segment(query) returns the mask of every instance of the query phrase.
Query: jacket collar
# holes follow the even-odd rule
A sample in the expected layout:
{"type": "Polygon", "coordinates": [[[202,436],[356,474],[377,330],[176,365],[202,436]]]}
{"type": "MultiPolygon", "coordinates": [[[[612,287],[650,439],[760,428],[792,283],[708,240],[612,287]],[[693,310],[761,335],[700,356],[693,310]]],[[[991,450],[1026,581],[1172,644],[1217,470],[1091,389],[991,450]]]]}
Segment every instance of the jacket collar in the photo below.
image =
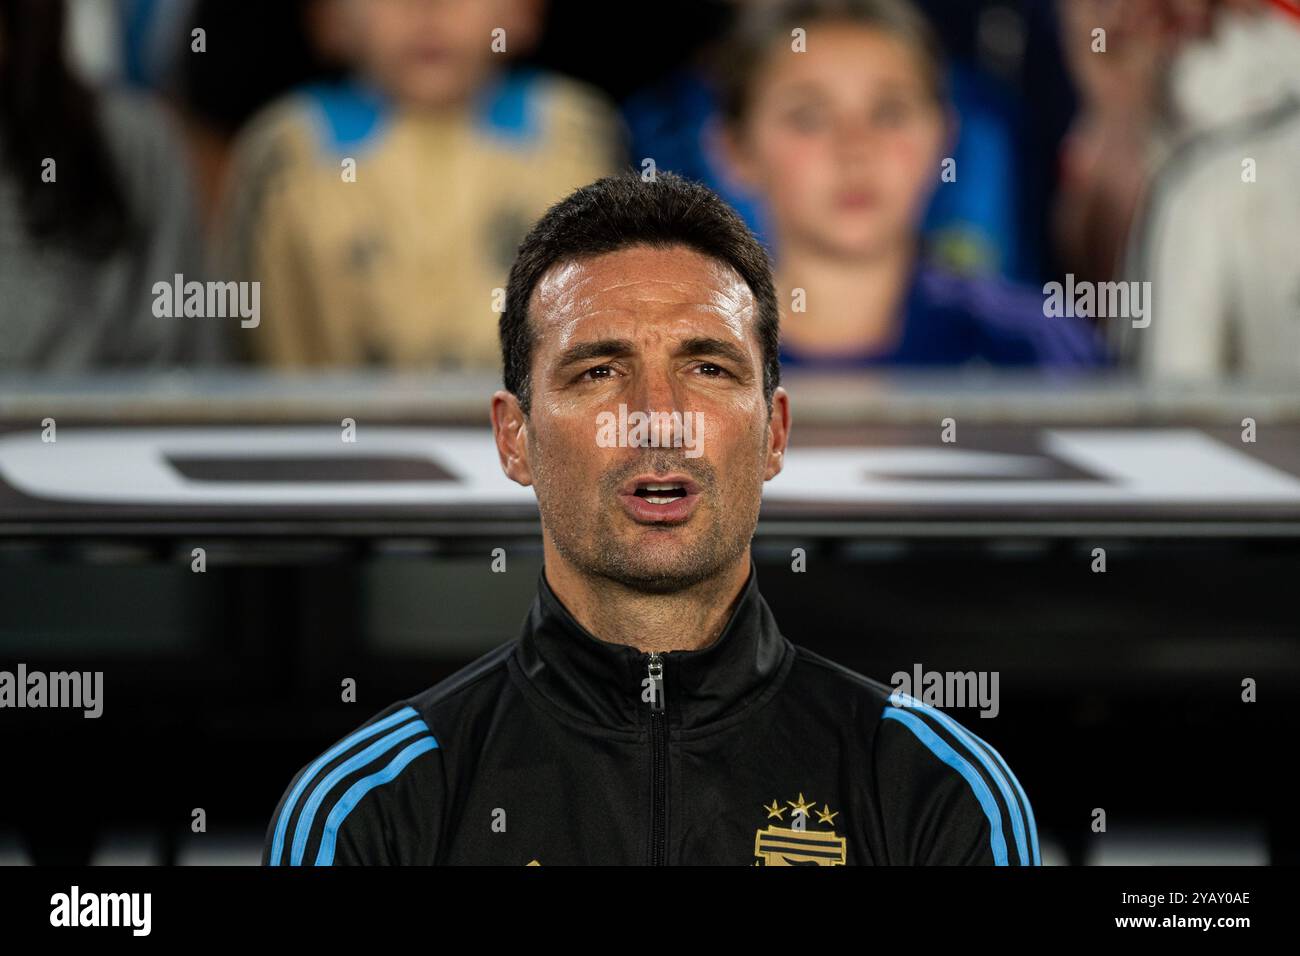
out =
{"type": "MultiPolygon", "coordinates": [[[[590,633],[573,616],[551,589],[543,570],[539,575],[538,591],[515,653],[523,675],[541,695],[570,716],[614,730],[634,730],[647,724],[651,706],[641,699],[650,655],[630,646],[603,641],[590,633]]],[[[662,652],[665,708],[671,729],[694,730],[723,721],[742,711],[766,693],[785,672],[790,644],[780,633],[770,610],[758,589],[756,571],[751,561],[750,574],[719,637],[708,647],[691,651],[662,652]]]]}

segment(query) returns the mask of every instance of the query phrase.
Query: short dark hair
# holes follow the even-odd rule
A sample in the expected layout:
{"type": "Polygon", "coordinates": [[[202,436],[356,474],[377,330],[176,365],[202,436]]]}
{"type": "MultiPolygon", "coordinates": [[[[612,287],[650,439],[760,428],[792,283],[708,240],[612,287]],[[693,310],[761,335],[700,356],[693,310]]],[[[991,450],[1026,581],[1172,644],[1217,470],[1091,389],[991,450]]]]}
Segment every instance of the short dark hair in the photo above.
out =
{"type": "Polygon", "coordinates": [[[499,323],[505,388],[517,397],[526,416],[531,404],[531,360],[535,335],[528,320],[528,305],[537,282],[553,266],[641,245],[662,248],[682,245],[730,266],[747,284],[755,300],[755,329],[762,352],[764,397],[769,407],[780,380],[779,349],[779,313],[768,254],[738,214],[711,189],[669,172],[658,172],[653,180],[643,180],[639,173],[631,172],[600,179],[579,189],[551,207],[531,229],[519,247],[509,275],[504,312],[499,323]]]}
{"type": "Polygon", "coordinates": [[[750,111],[755,80],[760,69],[777,41],[790,42],[792,30],[797,27],[809,28],[812,24],[839,21],[874,28],[907,44],[918,54],[927,91],[938,105],[946,107],[950,97],[947,87],[945,58],[942,46],[924,13],[907,0],[774,0],[766,3],[745,5],[738,14],[719,50],[711,71],[718,89],[721,113],[728,124],[735,126],[743,123],[750,111]]]}

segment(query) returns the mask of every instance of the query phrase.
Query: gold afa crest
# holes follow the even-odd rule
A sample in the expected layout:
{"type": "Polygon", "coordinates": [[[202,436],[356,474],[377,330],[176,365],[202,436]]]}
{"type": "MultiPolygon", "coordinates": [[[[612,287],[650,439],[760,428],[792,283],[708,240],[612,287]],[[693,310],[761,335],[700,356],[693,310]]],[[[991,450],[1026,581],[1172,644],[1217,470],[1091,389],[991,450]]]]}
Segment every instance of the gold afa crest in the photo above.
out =
{"type": "MultiPolygon", "coordinates": [[[[755,865],[773,866],[846,865],[846,839],[836,834],[833,830],[808,829],[809,810],[816,812],[819,824],[833,826],[837,812],[832,812],[827,804],[820,811],[800,793],[797,801],[787,801],[791,813],[790,826],[769,825],[756,831],[754,847],[755,865]]],[[[773,800],[772,805],[764,807],[769,819],[783,820],[786,809],[773,800]]]]}

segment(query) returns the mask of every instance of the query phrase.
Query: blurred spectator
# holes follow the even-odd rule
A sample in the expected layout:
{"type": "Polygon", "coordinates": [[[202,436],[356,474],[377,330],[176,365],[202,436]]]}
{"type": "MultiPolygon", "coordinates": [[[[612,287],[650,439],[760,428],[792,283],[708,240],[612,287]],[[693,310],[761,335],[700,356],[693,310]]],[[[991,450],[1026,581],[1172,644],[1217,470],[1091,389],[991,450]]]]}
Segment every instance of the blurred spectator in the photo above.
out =
{"type": "Polygon", "coordinates": [[[178,75],[190,51],[190,23],[199,0],[67,0],[70,57],[73,67],[81,76],[94,84],[119,84],[156,93],[172,92],[177,85],[178,75]]]}
{"type": "Polygon", "coordinates": [[[1078,110],[1061,147],[1061,174],[1054,215],[1054,229],[1062,267],[1080,278],[1093,281],[1111,279],[1116,273],[1121,249],[1152,164],[1153,128],[1160,122],[1159,81],[1174,48],[1184,38],[1184,31],[1163,15],[1173,4],[1167,0],[1131,0],[1122,4],[1106,0],[1061,0],[1059,7],[1064,51],[1078,94],[1078,110]]]}
{"type": "MultiPolygon", "coordinates": [[[[182,48],[184,54],[170,75],[132,47],[127,66],[138,64],[130,74],[148,83],[152,78],[165,83],[183,118],[200,185],[203,213],[209,222],[216,217],[222,184],[228,175],[228,165],[235,138],[250,118],[274,99],[306,83],[340,79],[345,73],[346,37],[340,37],[339,7],[349,0],[277,0],[271,4],[232,3],[227,0],[185,0],[194,10],[183,24],[182,48]],[[193,29],[204,29],[206,49],[201,53],[191,51],[193,29]]],[[[139,7],[166,8],[171,0],[126,0],[132,28],[126,38],[150,38],[152,32],[139,25],[139,7]]],[[[161,26],[175,22],[175,14],[161,26]]]]}
{"type": "Polygon", "coordinates": [[[1205,379],[1234,375],[1296,387],[1300,382],[1300,257],[1295,246],[1300,220],[1300,3],[1277,0],[1253,12],[1220,8],[1212,35],[1186,45],[1169,67],[1169,113],[1183,133],[1182,142],[1154,174],[1130,244],[1128,279],[1151,282],[1151,325],[1138,329],[1120,322],[1113,331],[1125,354],[1147,377],[1205,379]]]}
{"type": "Polygon", "coordinates": [[[338,36],[336,7],[347,0],[279,0],[271,4],[232,3],[227,0],[69,0],[70,55],[76,72],[96,85],[113,84],[156,94],[175,111],[187,144],[198,190],[198,207],[205,224],[211,224],[234,137],[253,114],[283,93],[306,83],[343,75],[342,51],[346,40],[338,36]]]}
{"type": "Polygon", "coordinates": [[[778,284],[783,299],[782,362],[826,368],[880,365],[951,367],[969,363],[1014,366],[1071,366],[1099,364],[1105,357],[1092,329],[1073,319],[1045,316],[1042,295],[992,278],[963,277],[939,267],[919,243],[918,230],[949,150],[954,124],[938,47],[925,19],[903,0],[791,0],[755,7],[743,17],[728,48],[722,103],[727,125],[722,140],[729,164],[741,182],[763,194],[770,215],[778,284]],[[807,53],[792,51],[792,31],[806,29],[807,53]]]}
{"type": "MultiPolygon", "coordinates": [[[[1206,71],[1218,57],[1214,27],[1221,12],[1246,17],[1265,8],[1267,0],[1062,0],[1058,3],[1064,50],[1079,100],[1076,115],[1062,145],[1060,187],[1056,202],[1054,230],[1063,268],[1086,280],[1105,280],[1118,275],[1132,222],[1150,177],[1182,143],[1221,124],[1258,112],[1276,100],[1279,84],[1270,61],[1253,61],[1249,51],[1206,71]],[[1186,75],[1189,68],[1210,80],[1199,83],[1186,75]]],[[[1273,0],[1279,8],[1288,0],[1273,0]]]]}
{"type": "Polygon", "coordinates": [[[216,326],[203,320],[155,316],[153,286],[182,273],[194,279],[201,270],[201,249],[183,150],[164,113],[145,97],[93,91],[71,71],[64,57],[64,8],[61,0],[0,0],[0,369],[75,371],[146,364],[189,363],[216,355],[216,326]]]}
{"type": "MultiPolygon", "coordinates": [[[[960,123],[950,153],[964,175],[933,196],[921,228],[937,259],[959,272],[1027,275],[1020,237],[1017,156],[1010,130],[1016,110],[1013,98],[996,81],[964,65],[953,64],[947,82],[960,123]]],[[[714,53],[712,64],[707,57],[627,99],[621,107],[631,135],[630,152],[635,163],[650,156],[658,166],[709,185],[733,206],[768,245],[773,243],[761,198],[748,191],[730,175],[719,147],[719,80],[731,67],[725,56],[714,53]]]]}
{"type": "Polygon", "coordinates": [[[345,0],[335,6],[356,67],[356,76],[342,84],[312,86],[277,101],[256,118],[241,137],[230,175],[223,270],[233,278],[261,280],[263,322],[243,337],[253,358],[279,367],[379,365],[496,368],[499,358],[494,290],[503,289],[515,248],[529,226],[548,206],[576,187],[617,169],[621,133],[615,114],[599,95],[578,83],[539,71],[507,68],[506,57],[527,49],[539,28],[540,6],[531,0],[345,0]]]}

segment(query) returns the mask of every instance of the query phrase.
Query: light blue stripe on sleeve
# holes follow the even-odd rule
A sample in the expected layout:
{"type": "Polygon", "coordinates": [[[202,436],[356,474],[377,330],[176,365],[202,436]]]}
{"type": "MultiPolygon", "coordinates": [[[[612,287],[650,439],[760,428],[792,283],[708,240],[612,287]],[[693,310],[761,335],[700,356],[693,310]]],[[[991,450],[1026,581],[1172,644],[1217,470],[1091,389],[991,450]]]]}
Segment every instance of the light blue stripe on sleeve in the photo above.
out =
{"type": "Polygon", "coordinates": [[[925,712],[941,723],[977,757],[996,784],[1008,808],[1021,865],[1032,865],[1019,806],[1004,776],[990,759],[985,750],[992,752],[993,748],[972,733],[967,731],[955,720],[940,710],[924,703],[910,695],[897,690],[889,696],[892,704],[896,699],[903,703],[893,705],[907,707],[925,712]]]}
{"type": "Polygon", "coordinates": [[[316,812],[330,790],[344,778],[382,755],[394,746],[416,734],[427,733],[428,729],[423,720],[416,719],[406,724],[340,763],[322,779],[304,805],[295,828],[291,861],[294,866],[302,865],[306,845],[316,812]]]}
{"type": "Polygon", "coordinates": [[[902,723],[942,761],[962,775],[970,785],[991,826],[991,844],[995,865],[1008,866],[1007,848],[1002,828],[1000,809],[987,785],[973,766],[957,753],[920,718],[904,709],[887,706],[882,718],[896,720],[902,723]]]}
{"type": "Polygon", "coordinates": [[[327,819],[315,863],[316,866],[330,866],[333,862],[337,833],[343,822],[355,805],[371,790],[394,779],[409,763],[421,754],[438,747],[436,740],[431,737],[425,737],[407,746],[382,770],[363,778],[352,785],[331,811],[327,819]]]}
{"type": "Polygon", "coordinates": [[[357,744],[401,722],[417,716],[415,709],[407,706],[381,720],[360,729],[342,740],[313,762],[302,775],[284,805],[276,827],[269,864],[274,867],[279,865],[288,823],[299,797],[318,772],[333,759],[357,744]]]}
{"type": "Polygon", "coordinates": [[[1041,866],[1035,818],[1027,794],[1010,768],[998,751],[976,736],[998,762],[1012,782],[1020,796],[1027,816],[1033,855],[1033,865],[1041,866]]]}

